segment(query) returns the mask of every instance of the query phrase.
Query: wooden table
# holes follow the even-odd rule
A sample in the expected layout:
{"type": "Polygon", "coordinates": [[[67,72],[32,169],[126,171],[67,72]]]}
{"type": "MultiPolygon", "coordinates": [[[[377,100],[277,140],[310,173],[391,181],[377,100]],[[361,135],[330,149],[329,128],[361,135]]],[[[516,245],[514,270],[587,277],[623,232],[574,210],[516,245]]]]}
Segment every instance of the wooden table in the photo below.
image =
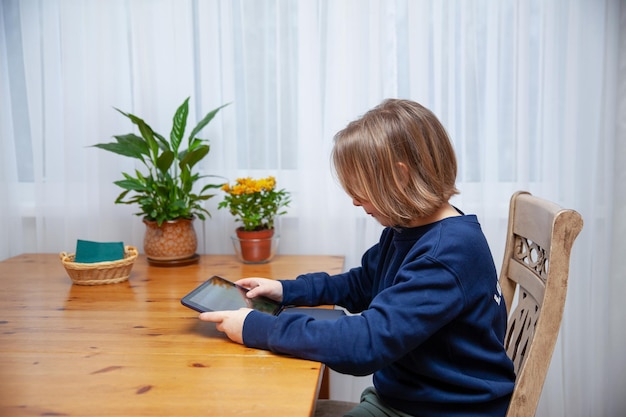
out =
{"type": "Polygon", "coordinates": [[[326,256],[277,256],[270,264],[248,265],[240,263],[232,256],[202,255],[198,265],[170,268],[149,266],[142,256],[136,261],[129,281],[118,284],[91,286],[73,285],[56,254],[25,254],[0,262],[0,416],[125,416],[213,416],[277,416],[294,417],[311,415],[316,398],[323,366],[319,363],[278,355],[232,343],[210,323],[198,321],[197,313],[180,305],[180,297],[214,274],[233,280],[246,276],[262,276],[276,278],[293,278],[298,274],[317,271],[342,272],[344,257],[326,256]]]}

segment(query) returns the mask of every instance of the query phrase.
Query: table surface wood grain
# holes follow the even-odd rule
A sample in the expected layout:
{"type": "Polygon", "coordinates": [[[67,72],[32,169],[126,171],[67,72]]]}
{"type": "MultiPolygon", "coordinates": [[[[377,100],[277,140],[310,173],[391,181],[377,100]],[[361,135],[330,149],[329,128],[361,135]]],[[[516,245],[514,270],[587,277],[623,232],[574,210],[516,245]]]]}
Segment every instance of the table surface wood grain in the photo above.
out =
{"type": "Polygon", "coordinates": [[[279,355],[232,343],[210,323],[198,321],[197,313],[179,304],[182,297],[213,274],[233,280],[249,276],[291,279],[302,273],[321,271],[336,273],[342,272],[344,258],[337,256],[276,256],[271,263],[256,265],[242,264],[230,255],[202,255],[198,264],[174,268],[150,266],[142,255],[136,261],[129,280],[123,283],[94,286],[73,285],[56,254],[25,254],[0,262],[0,416],[126,416],[209,416],[218,417],[241,416],[277,416],[302,417],[311,415],[317,395],[323,364],[279,355]]]}

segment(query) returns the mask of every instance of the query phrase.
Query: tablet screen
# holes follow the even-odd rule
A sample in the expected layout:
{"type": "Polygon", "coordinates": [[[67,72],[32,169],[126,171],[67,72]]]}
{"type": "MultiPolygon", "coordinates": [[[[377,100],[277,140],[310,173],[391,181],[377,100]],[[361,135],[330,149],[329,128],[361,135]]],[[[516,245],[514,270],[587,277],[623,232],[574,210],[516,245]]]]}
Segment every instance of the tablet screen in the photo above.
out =
{"type": "Polygon", "coordinates": [[[199,312],[229,310],[236,310],[240,308],[246,307],[272,314],[277,314],[281,308],[280,304],[269,299],[261,297],[257,297],[250,299],[245,296],[247,289],[223,278],[218,276],[213,276],[180,300],[182,304],[199,312]]]}

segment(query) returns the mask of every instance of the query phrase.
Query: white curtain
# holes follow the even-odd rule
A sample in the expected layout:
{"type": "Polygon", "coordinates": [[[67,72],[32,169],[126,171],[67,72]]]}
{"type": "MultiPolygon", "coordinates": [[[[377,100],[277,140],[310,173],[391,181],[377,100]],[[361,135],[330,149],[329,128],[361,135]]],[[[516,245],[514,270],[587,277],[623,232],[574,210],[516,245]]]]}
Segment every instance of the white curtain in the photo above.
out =
{"type": "MultiPolygon", "coordinates": [[[[453,204],[480,217],[498,265],[502,257],[509,195],[520,188],[580,211],[586,224],[574,247],[567,304],[562,328],[537,416],[619,416],[626,410],[626,369],[623,348],[626,341],[625,286],[626,179],[626,7],[618,0],[505,0],[501,1],[379,0],[205,0],[2,0],[0,10],[0,260],[22,253],[72,251],[78,238],[103,241],[119,239],[142,248],[143,226],[133,207],[113,204],[120,189],[111,183],[135,167],[132,162],[89,146],[133,130],[113,106],[144,118],[160,133],[168,135],[174,110],[191,95],[191,123],[216,106],[231,102],[202,133],[211,141],[212,151],[202,166],[203,173],[225,177],[275,175],[279,185],[293,192],[293,204],[279,224],[281,254],[337,254],[346,256],[346,268],[357,265],[364,250],[376,242],[381,229],[345,196],[330,172],[329,155],[334,133],[388,96],[414,99],[434,110],[449,131],[459,156],[458,196],[453,204]]],[[[214,217],[198,224],[201,253],[232,253],[229,237],[235,226],[230,214],[216,209],[221,195],[206,203],[214,217]]],[[[334,398],[355,400],[369,380],[332,374],[331,389],[334,398]]]]}

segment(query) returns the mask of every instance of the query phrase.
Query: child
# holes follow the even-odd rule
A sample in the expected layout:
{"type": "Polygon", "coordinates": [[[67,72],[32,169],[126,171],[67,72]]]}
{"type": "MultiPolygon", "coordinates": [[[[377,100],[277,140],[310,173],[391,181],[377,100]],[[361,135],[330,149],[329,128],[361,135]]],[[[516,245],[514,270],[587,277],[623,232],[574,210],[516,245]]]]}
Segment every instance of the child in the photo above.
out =
{"type": "Polygon", "coordinates": [[[299,314],[273,316],[249,309],[203,313],[200,319],[213,322],[234,341],[249,346],[322,362],[339,372],[355,375],[373,374],[374,387],[363,392],[360,404],[346,416],[505,416],[515,379],[512,363],[502,347],[506,326],[506,308],[501,298],[492,256],[476,216],[464,214],[449,204],[450,197],[456,194],[456,158],[445,129],[429,110],[411,100],[385,100],[337,134],[332,155],[338,178],[355,205],[361,207],[385,227],[379,242],[363,254],[361,266],[336,276],[320,273],[302,275],[295,280],[276,281],[262,278],[247,278],[237,282],[250,289],[248,297],[263,295],[288,305],[312,305],[335,304],[360,315],[346,316],[334,321],[313,319],[299,314]]]}

